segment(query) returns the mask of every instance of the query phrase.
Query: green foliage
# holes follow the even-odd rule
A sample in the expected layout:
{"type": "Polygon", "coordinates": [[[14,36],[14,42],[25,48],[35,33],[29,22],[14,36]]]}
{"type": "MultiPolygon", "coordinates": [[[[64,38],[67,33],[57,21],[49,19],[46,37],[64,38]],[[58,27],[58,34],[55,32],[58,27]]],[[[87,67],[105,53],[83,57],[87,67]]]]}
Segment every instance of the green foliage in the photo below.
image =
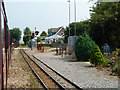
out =
{"type": "Polygon", "coordinates": [[[55,43],[61,43],[61,40],[59,40],[55,43]]]}
{"type": "Polygon", "coordinates": [[[26,48],[29,46],[27,45],[26,45],[23,43],[22,43],[18,46],[20,47],[24,48],[22,47],[26,48]]]}
{"type": "Polygon", "coordinates": [[[25,45],[28,45],[30,40],[31,40],[31,36],[23,36],[23,40],[25,45]]]}
{"type": "MultiPolygon", "coordinates": [[[[88,34],[95,42],[100,48],[106,43],[108,43],[108,44],[111,48],[111,49],[115,50],[116,48],[120,48],[120,25],[119,27],[120,21],[120,9],[119,5],[120,7],[120,2],[116,3],[117,2],[101,2],[97,3],[92,7],[90,11],[91,11],[91,19],[79,22],[76,23],[76,26],[77,36],[82,35],[82,34],[84,31],[88,33],[88,34]]],[[[73,36],[75,31],[75,23],[71,23],[70,26],[71,27],[66,27],[65,34],[65,40],[63,41],[67,42],[69,34],[69,29],[70,31],[70,35],[73,36]]]]}
{"type": "Polygon", "coordinates": [[[37,37],[37,42],[41,42],[41,38],[39,37],[37,37]]]}
{"type": "Polygon", "coordinates": [[[104,57],[104,62],[105,60],[104,65],[101,66],[103,66],[106,67],[104,66],[109,67],[111,63],[109,59],[107,58],[109,57],[104,57]]]}
{"type": "Polygon", "coordinates": [[[113,67],[112,71],[114,72],[118,72],[119,68],[120,67],[116,66],[114,67],[113,67]]]}
{"type": "MultiPolygon", "coordinates": [[[[76,31],[77,36],[82,35],[82,33],[87,32],[88,32],[89,24],[90,23],[89,20],[85,20],[85,21],[76,22],[76,31]]],[[[74,36],[75,32],[75,22],[73,23],[72,24],[71,22],[70,27],[65,27],[67,28],[66,29],[64,33],[65,33],[65,38],[64,42],[66,43],[69,36],[69,28],[70,28],[70,35],[73,36],[74,36]]]]}
{"type": "Polygon", "coordinates": [[[108,43],[112,49],[115,49],[116,47],[120,47],[120,31],[119,33],[120,29],[119,25],[120,21],[120,12],[119,14],[120,10],[120,3],[110,2],[102,2],[100,3],[95,3],[97,4],[93,6],[91,11],[92,11],[91,15],[90,24],[89,34],[96,43],[98,46],[103,47],[101,46],[105,43],[108,43]]]}
{"type": "Polygon", "coordinates": [[[63,43],[67,43],[67,42],[65,38],[63,38],[63,43]]]}
{"type": "Polygon", "coordinates": [[[10,30],[10,34],[12,42],[15,40],[18,41],[20,41],[21,37],[21,32],[19,28],[14,28],[10,30]]]}
{"type": "Polygon", "coordinates": [[[98,65],[104,65],[105,62],[102,54],[100,50],[98,45],[95,45],[94,50],[90,58],[90,63],[94,64],[95,66],[98,65]]]}
{"type": "Polygon", "coordinates": [[[88,60],[90,57],[95,45],[95,42],[85,33],[83,33],[83,34],[79,36],[75,44],[75,51],[76,57],[80,60],[88,61],[88,60]]]}
{"type": "Polygon", "coordinates": [[[31,35],[31,31],[29,27],[26,27],[24,30],[24,35],[31,35]]]}
{"type": "Polygon", "coordinates": [[[30,41],[27,41],[26,45],[29,45],[30,41]]]}
{"type": "Polygon", "coordinates": [[[111,58],[109,58],[110,62],[109,64],[111,64],[111,68],[113,72],[118,73],[120,76],[120,49],[116,49],[116,51],[113,51],[111,55],[111,58]]]}
{"type": "Polygon", "coordinates": [[[28,45],[31,39],[31,31],[29,27],[27,27],[24,29],[24,33],[23,40],[25,45],[28,45]]]}
{"type": "Polygon", "coordinates": [[[43,38],[42,41],[45,41],[45,38],[43,38]]]}
{"type": "Polygon", "coordinates": [[[47,36],[47,33],[44,31],[43,31],[40,36],[47,36]]]}

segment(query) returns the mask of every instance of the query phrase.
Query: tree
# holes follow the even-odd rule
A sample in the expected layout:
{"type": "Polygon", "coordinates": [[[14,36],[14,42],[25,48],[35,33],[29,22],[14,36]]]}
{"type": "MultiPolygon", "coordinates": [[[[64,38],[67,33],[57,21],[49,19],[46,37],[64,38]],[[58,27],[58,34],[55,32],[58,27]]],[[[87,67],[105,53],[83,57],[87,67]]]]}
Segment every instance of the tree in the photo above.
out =
{"type": "Polygon", "coordinates": [[[31,36],[23,36],[23,40],[25,45],[29,44],[30,39],[31,41],[31,36]]]}
{"type": "Polygon", "coordinates": [[[14,28],[10,30],[10,34],[11,38],[12,41],[17,40],[15,41],[20,41],[21,37],[21,32],[19,28],[14,28]]]}
{"type": "Polygon", "coordinates": [[[93,53],[91,55],[90,59],[90,63],[94,64],[96,66],[97,65],[101,65],[102,63],[102,66],[105,62],[104,58],[103,57],[102,52],[100,50],[98,45],[95,45],[93,53]]]}
{"type": "Polygon", "coordinates": [[[39,37],[37,37],[37,42],[40,42],[41,40],[41,38],[39,37]]]}
{"type": "Polygon", "coordinates": [[[91,11],[92,11],[91,15],[90,24],[89,34],[92,38],[99,46],[99,47],[103,47],[101,46],[105,43],[108,43],[114,50],[116,47],[120,47],[120,31],[119,33],[120,29],[119,25],[120,21],[120,12],[119,14],[120,10],[120,3],[110,2],[102,2],[100,3],[96,3],[96,5],[92,7],[91,11]]]}
{"type": "Polygon", "coordinates": [[[31,31],[29,27],[26,27],[24,30],[24,35],[31,35],[31,31]]]}
{"type": "Polygon", "coordinates": [[[24,29],[24,33],[23,40],[26,46],[26,44],[29,44],[29,42],[31,39],[31,31],[29,27],[27,27],[24,29]]]}
{"type": "Polygon", "coordinates": [[[94,46],[96,45],[94,41],[85,33],[83,33],[83,34],[79,36],[75,44],[75,51],[76,57],[80,60],[88,61],[90,57],[92,52],[93,52],[94,46]]]}
{"type": "MultiPolygon", "coordinates": [[[[76,32],[77,36],[82,35],[82,33],[87,32],[88,32],[89,26],[89,20],[85,20],[85,21],[76,22],[76,32]]],[[[75,32],[75,22],[74,22],[70,24],[70,27],[67,27],[66,26],[65,35],[65,41],[66,43],[69,36],[69,28],[70,28],[70,36],[74,36],[75,32]]]]}
{"type": "Polygon", "coordinates": [[[47,36],[47,33],[45,31],[41,31],[43,32],[39,35],[42,36],[47,36]]]}

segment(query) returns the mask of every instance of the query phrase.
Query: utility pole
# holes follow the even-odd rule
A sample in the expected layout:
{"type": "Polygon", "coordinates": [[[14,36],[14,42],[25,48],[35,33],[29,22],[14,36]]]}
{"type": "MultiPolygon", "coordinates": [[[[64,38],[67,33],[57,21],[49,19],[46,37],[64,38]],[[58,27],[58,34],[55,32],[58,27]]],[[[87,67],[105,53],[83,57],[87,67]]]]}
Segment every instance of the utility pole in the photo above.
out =
{"type": "Polygon", "coordinates": [[[68,0],[69,4],[69,37],[70,35],[70,0],[68,0]]]}
{"type": "Polygon", "coordinates": [[[74,35],[76,35],[76,0],[74,0],[74,10],[75,18],[74,16],[75,20],[75,31],[74,35]]]}

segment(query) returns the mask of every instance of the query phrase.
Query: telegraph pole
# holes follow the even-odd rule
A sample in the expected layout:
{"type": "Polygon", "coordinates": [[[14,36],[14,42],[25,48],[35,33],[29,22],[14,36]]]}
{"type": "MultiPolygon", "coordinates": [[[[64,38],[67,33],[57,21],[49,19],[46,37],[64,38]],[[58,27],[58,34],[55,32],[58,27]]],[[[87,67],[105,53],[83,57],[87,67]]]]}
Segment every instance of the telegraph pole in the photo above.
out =
{"type": "Polygon", "coordinates": [[[74,0],[74,10],[75,18],[74,16],[75,20],[75,31],[74,35],[76,35],[76,0],[74,0]]]}
{"type": "Polygon", "coordinates": [[[70,0],[68,0],[69,4],[69,37],[70,35],[70,0]]]}

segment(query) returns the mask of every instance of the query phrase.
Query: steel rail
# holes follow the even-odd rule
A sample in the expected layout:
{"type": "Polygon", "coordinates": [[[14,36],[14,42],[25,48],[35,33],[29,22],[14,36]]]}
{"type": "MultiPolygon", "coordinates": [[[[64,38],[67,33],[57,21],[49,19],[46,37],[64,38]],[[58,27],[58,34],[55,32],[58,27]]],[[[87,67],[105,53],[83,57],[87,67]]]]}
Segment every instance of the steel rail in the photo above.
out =
{"type": "Polygon", "coordinates": [[[50,69],[61,77],[72,85],[76,88],[80,90],[84,90],[83,89],[79,87],[79,86],[72,82],[68,79],[53,69],[41,60],[37,58],[33,55],[32,54],[33,57],[43,64],[50,69]]]}
{"type": "Polygon", "coordinates": [[[48,73],[38,64],[26,53],[23,49],[23,52],[36,64],[46,75],[47,73],[47,77],[48,75],[60,88],[66,90],[61,84],[57,81],[48,73]]]}
{"type": "Polygon", "coordinates": [[[45,89],[49,90],[49,89],[42,80],[32,67],[23,55],[20,49],[20,52],[22,56],[25,60],[29,66],[32,70],[35,75],[38,79],[39,81],[40,79],[40,83],[45,87],[45,89]]]}

